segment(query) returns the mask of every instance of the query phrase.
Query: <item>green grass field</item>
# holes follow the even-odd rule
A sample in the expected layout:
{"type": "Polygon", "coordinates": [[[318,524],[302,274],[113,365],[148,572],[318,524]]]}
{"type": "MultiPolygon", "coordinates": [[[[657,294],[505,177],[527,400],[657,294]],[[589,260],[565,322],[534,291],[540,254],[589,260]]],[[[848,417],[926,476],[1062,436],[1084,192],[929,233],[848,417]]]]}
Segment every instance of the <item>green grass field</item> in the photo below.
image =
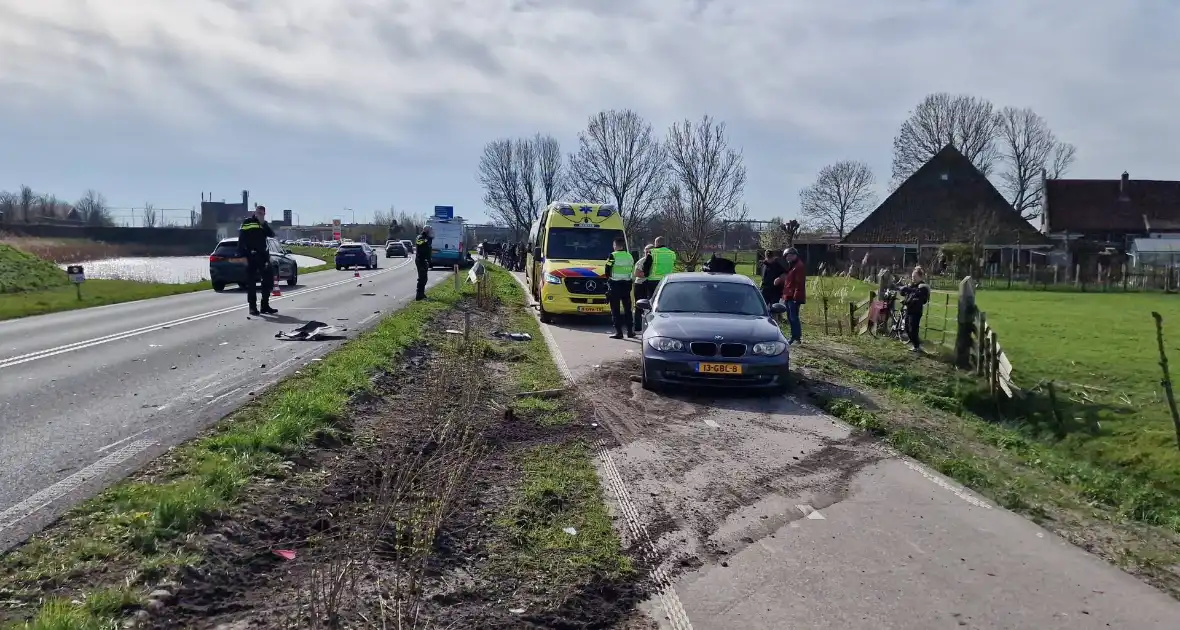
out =
{"type": "MultiPolygon", "coordinates": [[[[1159,488],[1180,496],[1180,450],[1160,383],[1162,377],[1152,311],[1165,316],[1165,346],[1172,364],[1174,381],[1180,381],[1180,297],[1148,293],[1104,294],[1013,292],[979,292],[976,298],[1014,367],[1013,375],[1018,385],[1029,388],[1050,380],[1058,384],[1059,401],[1077,427],[1057,446],[1076,456],[1153,482],[1159,488]],[[1098,435],[1090,434],[1091,421],[1098,421],[1098,435]]],[[[1052,420],[1039,411],[1032,420],[1045,424],[1052,420]]]]}

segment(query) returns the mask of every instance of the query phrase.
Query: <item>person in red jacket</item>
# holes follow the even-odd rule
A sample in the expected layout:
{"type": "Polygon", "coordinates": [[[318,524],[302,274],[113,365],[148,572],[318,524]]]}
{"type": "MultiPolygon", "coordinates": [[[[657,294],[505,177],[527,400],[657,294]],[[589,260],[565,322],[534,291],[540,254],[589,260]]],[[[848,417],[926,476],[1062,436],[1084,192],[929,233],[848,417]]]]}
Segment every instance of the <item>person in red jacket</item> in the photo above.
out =
{"type": "Polygon", "coordinates": [[[793,246],[785,250],[782,264],[785,271],[774,283],[782,289],[782,300],[787,308],[787,316],[790,332],[789,343],[793,345],[801,343],[801,333],[800,308],[806,301],[806,273],[804,263],[799,257],[798,252],[793,246]]]}

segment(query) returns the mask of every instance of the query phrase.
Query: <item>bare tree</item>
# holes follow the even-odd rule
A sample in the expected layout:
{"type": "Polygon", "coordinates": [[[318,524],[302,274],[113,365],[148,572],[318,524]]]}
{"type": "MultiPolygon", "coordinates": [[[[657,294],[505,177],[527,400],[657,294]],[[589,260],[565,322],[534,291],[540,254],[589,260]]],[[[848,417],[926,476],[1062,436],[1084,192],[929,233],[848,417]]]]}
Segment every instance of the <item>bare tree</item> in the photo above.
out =
{"type": "Polygon", "coordinates": [[[157,212],[153,204],[149,202],[145,202],[142,212],[143,225],[144,227],[153,228],[158,226],[158,219],[157,212]]]}
{"type": "Polygon", "coordinates": [[[568,184],[563,162],[563,157],[559,141],[550,135],[537,134],[534,140],[537,159],[538,176],[545,207],[556,201],[566,194],[568,184]]]}
{"type": "Polygon", "coordinates": [[[532,218],[532,209],[529,205],[530,201],[525,192],[516,156],[516,143],[510,139],[504,138],[495,140],[486,144],[478,166],[479,180],[484,190],[484,203],[488,208],[490,217],[512,229],[517,239],[528,232],[532,218]]]}
{"type": "Polygon", "coordinates": [[[537,145],[533,139],[520,138],[513,141],[515,167],[518,174],[520,185],[520,192],[527,212],[529,225],[537,218],[540,207],[540,201],[538,194],[540,189],[537,145]]]}
{"type": "Polygon", "coordinates": [[[666,189],[661,217],[681,261],[690,269],[695,269],[706,246],[714,243],[723,230],[723,220],[739,220],[748,213],[742,202],[746,176],[742,154],[729,146],[725,132],[726,126],[706,115],[697,123],[687,120],[673,124],[669,130],[666,143],[672,184],[666,189]]]}
{"type": "Polygon", "coordinates": [[[90,188],[74,205],[85,223],[97,226],[110,226],[113,222],[106,199],[102,194],[90,188]]]}
{"type": "Polygon", "coordinates": [[[595,202],[612,202],[617,206],[628,232],[644,224],[658,208],[667,189],[667,153],[650,124],[630,109],[603,111],[590,117],[587,126],[578,136],[578,149],[569,159],[570,188],[578,201],[595,202]]]}
{"type": "Polygon", "coordinates": [[[17,219],[17,214],[19,206],[19,196],[15,193],[7,191],[0,191],[0,222],[15,222],[17,219]]]}
{"type": "Polygon", "coordinates": [[[856,161],[840,161],[822,168],[815,182],[800,191],[801,215],[818,227],[836,233],[841,238],[873,209],[876,203],[876,196],[873,189],[875,181],[871,168],[865,163],[856,161]]]}
{"type": "Polygon", "coordinates": [[[18,195],[19,220],[26,223],[30,222],[32,218],[33,208],[36,202],[37,196],[35,192],[28,185],[21,185],[18,195]]]}
{"type": "Polygon", "coordinates": [[[396,210],[394,205],[391,205],[387,211],[383,210],[375,210],[373,214],[373,224],[389,226],[395,223],[396,210]]]}
{"type": "Polygon", "coordinates": [[[1004,168],[999,175],[1000,187],[1016,210],[1027,220],[1033,220],[1040,215],[1043,192],[1040,182],[1043,173],[1049,178],[1059,178],[1069,167],[1075,158],[1075,146],[1058,141],[1045,120],[1029,108],[1004,107],[997,115],[997,132],[1000,156],[1004,163],[1004,168]]]}
{"type": "Polygon", "coordinates": [[[956,95],[942,92],[928,95],[915,108],[901,127],[893,143],[892,179],[894,187],[907,178],[947,145],[952,145],[962,153],[985,175],[990,175],[997,156],[995,139],[998,122],[993,104],[988,100],[964,94],[956,95]]]}

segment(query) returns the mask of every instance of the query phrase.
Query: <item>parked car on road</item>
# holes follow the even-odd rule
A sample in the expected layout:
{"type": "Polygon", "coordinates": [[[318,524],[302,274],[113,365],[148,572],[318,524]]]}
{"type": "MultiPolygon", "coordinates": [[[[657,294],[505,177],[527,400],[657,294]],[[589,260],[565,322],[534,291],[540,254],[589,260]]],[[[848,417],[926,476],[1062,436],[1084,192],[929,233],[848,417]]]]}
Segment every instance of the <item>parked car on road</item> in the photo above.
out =
{"type": "Polygon", "coordinates": [[[650,300],[638,300],[635,305],[644,311],[645,328],[642,335],[642,386],[647,389],[658,389],[668,386],[709,386],[758,388],[783,391],[789,387],[789,353],[787,341],[773,315],[786,311],[782,303],[768,306],[752,280],[744,275],[706,272],[673,273],[665,277],[650,300]]]}
{"type": "Polygon", "coordinates": [[[408,251],[402,241],[394,240],[389,240],[385,246],[385,252],[387,259],[396,256],[400,256],[404,258],[408,257],[408,251]]]}
{"type": "MultiPolygon", "coordinates": [[[[209,258],[211,286],[217,292],[223,291],[227,285],[236,284],[244,288],[247,281],[247,265],[246,258],[239,255],[238,240],[235,236],[220,241],[209,258]]],[[[277,274],[280,280],[286,280],[288,286],[296,286],[298,279],[298,266],[287,249],[280,245],[277,239],[268,238],[267,242],[272,268],[277,269],[277,274]]]]}
{"type": "Polygon", "coordinates": [[[363,267],[367,269],[378,269],[378,258],[375,250],[366,243],[350,243],[340,244],[335,253],[335,265],[337,270],[350,267],[363,267]]]}
{"type": "Polygon", "coordinates": [[[413,253],[415,248],[412,240],[402,239],[400,242],[405,246],[408,252],[413,253]]]}

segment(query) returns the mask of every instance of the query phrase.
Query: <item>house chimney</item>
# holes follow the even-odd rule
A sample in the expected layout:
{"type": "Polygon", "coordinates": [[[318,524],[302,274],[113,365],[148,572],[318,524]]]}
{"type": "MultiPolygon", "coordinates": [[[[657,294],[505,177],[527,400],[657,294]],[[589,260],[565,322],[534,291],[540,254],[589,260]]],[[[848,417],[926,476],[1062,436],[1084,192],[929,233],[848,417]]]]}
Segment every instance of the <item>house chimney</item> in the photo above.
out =
{"type": "Polygon", "coordinates": [[[1119,188],[1120,193],[1118,198],[1122,201],[1126,201],[1129,200],[1128,192],[1129,174],[1127,171],[1123,171],[1121,178],[1119,188]]]}

